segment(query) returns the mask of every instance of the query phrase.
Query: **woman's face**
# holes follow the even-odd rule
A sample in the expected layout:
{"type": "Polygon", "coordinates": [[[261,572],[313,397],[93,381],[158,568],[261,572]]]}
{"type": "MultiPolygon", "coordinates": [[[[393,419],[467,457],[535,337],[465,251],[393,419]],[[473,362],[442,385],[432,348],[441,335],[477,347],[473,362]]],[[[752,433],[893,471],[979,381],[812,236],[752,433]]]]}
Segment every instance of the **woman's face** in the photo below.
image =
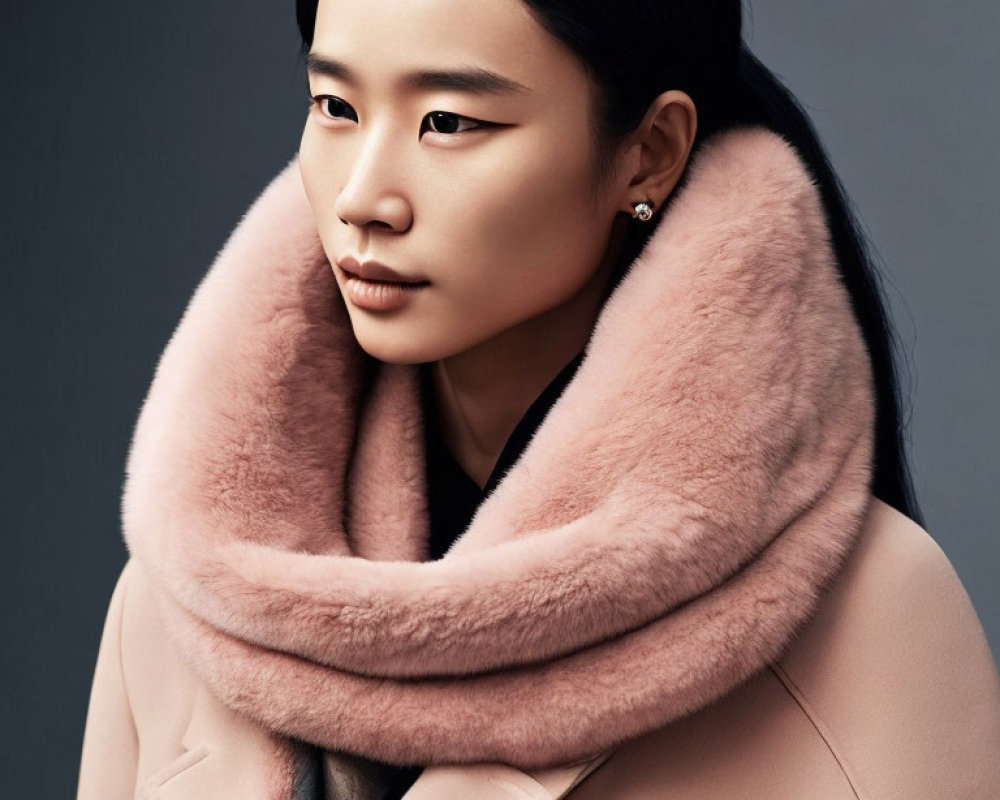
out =
{"type": "Polygon", "coordinates": [[[567,303],[597,278],[621,196],[613,192],[596,192],[591,97],[587,76],[574,56],[540,26],[520,0],[320,0],[309,67],[310,107],[300,147],[298,162],[322,243],[342,292],[359,345],[378,360],[416,364],[441,359],[472,348],[567,303]],[[401,291],[369,284],[359,292],[338,263],[348,257],[379,262],[422,285],[401,291]]]}

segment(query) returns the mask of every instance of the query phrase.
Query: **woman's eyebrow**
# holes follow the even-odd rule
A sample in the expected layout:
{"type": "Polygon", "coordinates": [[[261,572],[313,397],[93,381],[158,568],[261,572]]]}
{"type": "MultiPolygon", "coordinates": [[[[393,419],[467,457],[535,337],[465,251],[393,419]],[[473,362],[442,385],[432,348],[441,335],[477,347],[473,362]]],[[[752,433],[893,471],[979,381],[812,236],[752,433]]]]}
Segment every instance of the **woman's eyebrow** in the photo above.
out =
{"type": "MultiPolygon", "coordinates": [[[[400,84],[404,87],[416,90],[447,90],[477,94],[501,94],[515,92],[527,92],[531,90],[519,82],[488,69],[480,67],[466,67],[468,68],[421,70],[407,73],[400,78],[400,84]]],[[[346,64],[337,60],[311,51],[306,58],[306,68],[309,75],[322,75],[342,80],[348,83],[357,84],[358,82],[354,74],[346,64]]]]}

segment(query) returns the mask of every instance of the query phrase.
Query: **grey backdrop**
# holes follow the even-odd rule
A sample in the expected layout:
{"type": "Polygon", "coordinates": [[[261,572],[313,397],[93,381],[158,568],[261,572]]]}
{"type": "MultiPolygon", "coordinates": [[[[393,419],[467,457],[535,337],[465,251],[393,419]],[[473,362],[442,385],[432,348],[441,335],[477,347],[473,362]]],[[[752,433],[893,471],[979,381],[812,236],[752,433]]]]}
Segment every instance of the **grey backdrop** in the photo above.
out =
{"type": "MultiPolygon", "coordinates": [[[[0,681],[5,690],[0,796],[49,798],[73,796],[90,678],[107,600],[125,557],[117,515],[123,463],[133,423],[159,355],[201,275],[248,204],[295,151],[307,104],[291,2],[208,3],[185,0],[152,4],[105,2],[2,5],[3,100],[3,280],[4,408],[2,480],[7,549],[2,564],[3,638],[0,681]]],[[[994,149],[1000,138],[1000,5],[993,0],[803,3],[798,0],[755,0],[746,35],[759,56],[790,84],[810,111],[887,267],[892,304],[913,364],[912,451],[919,493],[931,532],[951,558],[983,621],[995,653],[1000,645],[1000,544],[997,533],[1000,427],[996,424],[1000,283],[994,255],[1000,245],[1000,162],[994,149]]]]}

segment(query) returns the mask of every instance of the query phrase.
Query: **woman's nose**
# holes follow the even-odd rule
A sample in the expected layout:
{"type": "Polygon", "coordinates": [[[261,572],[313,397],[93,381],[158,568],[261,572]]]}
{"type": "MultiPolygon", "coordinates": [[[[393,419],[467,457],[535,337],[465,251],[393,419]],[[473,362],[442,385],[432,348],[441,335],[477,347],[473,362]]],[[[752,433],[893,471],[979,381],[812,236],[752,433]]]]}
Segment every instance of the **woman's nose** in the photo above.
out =
{"type": "Polygon", "coordinates": [[[406,196],[404,187],[405,167],[400,158],[400,144],[392,142],[389,137],[373,131],[360,146],[347,179],[335,203],[335,213],[345,225],[354,225],[360,228],[378,225],[400,233],[408,228],[412,219],[412,210],[406,196]]]}

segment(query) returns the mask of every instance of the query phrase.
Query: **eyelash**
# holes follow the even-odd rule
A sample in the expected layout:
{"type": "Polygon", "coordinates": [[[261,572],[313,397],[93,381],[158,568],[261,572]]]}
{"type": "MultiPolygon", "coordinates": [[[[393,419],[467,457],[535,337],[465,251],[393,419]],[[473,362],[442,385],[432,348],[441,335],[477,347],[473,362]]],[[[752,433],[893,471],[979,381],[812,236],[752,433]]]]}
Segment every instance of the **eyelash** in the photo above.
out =
{"type": "MultiPolygon", "coordinates": [[[[425,115],[424,120],[428,120],[434,115],[443,115],[447,117],[462,121],[476,123],[472,127],[468,127],[462,130],[447,132],[430,129],[431,131],[440,135],[451,136],[476,130],[491,127],[492,123],[445,111],[435,110],[425,115]]],[[[327,119],[340,118],[327,115],[323,110],[324,101],[329,100],[337,101],[343,104],[346,108],[351,108],[345,101],[333,95],[322,94],[308,97],[309,109],[318,108],[320,114],[327,119]]],[[[422,119],[420,132],[423,133],[425,126],[422,119]]],[[[355,121],[357,121],[355,113],[355,121]]]]}

